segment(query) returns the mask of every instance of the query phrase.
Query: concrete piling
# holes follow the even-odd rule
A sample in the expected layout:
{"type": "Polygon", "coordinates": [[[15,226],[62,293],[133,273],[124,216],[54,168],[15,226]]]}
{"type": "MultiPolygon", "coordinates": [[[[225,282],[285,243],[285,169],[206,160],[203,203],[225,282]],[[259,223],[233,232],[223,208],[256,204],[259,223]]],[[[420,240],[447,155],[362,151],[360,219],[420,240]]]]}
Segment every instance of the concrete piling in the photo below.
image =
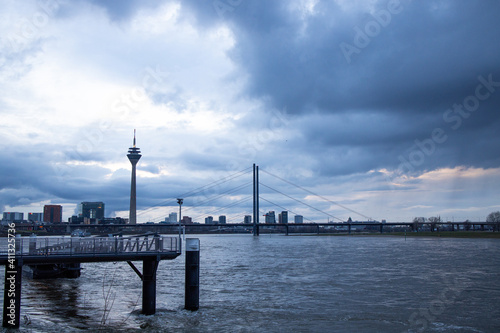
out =
{"type": "Polygon", "coordinates": [[[199,239],[191,238],[186,238],[186,247],[185,251],[186,255],[185,266],[185,309],[188,310],[194,311],[198,310],[199,306],[199,276],[200,272],[199,268],[200,252],[200,244],[199,239]]]}

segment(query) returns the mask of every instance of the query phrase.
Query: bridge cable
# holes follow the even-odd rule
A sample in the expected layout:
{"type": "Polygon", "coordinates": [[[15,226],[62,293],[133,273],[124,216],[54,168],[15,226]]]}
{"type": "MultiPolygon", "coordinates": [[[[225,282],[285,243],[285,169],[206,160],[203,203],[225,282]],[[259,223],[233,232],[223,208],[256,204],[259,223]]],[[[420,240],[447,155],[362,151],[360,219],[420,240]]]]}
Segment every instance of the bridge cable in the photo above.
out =
{"type": "MultiPolygon", "coordinates": [[[[260,196],[259,197],[259,198],[271,204],[281,208],[282,209],[290,212],[295,215],[300,215],[290,210],[268,200],[260,196]]],[[[308,218],[304,217],[303,217],[304,219],[314,223],[316,222],[308,218]]]]}
{"type": "Polygon", "coordinates": [[[249,200],[253,197],[251,196],[249,196],[232,203],[209,212],[198,216],[195,216],[197,217],[192,219],[194,220],[200,218],[206,215],[207,216],[209,216],[222,210],[226,209],[244,202],[249,200]]]}
{"type": "MultiPolygon", "coordinates": [[[[187,197],[202,191],[210,188],[224,183],[241,176],[248,172],[252,167],[249,167],[225,177],[217,180],[205,185],[184,193],[175,198],[182,198],[187,197]]],[[[137,217],[144,214],[156,207],[174,206],[177,204],[176,199],[168,199],[138,212],[137,217]],[[164,204],[172,202],[172,205],[166,205],[164,204]]]]}
{"type": "Polygon", "coordinates": [[[272,190],[289,198],[307,206],[310,208],[322,213],[326,215],[334,218],[342,222],[343,222],[343,220],[335,216],[323,211],[308,204],[290,196],[286,194],[268,186],[262,183],[259,184],[261,185],[272,190]]]}
{"type": "MultiPolygon", "coordinates": [[[[184,209],[183,212],[184,213],[188,212],[193,209],[201,206],[206,204],[207,203],[218,199],[222,197],[226,194],[229,194],[237,191],[251,184],[253,182],[251,181],[241,185],[223,192],[214,198],[207,199],[196,205],[189,206],[184,209]]],[[[152,220],[162,219],[162,217],[157,217],[152,220]]]]}
{"type": "Polygon", "coordinates": [[[372,218],[365,215],[347,207],[343,205],[333,201],[327,198],[313,192],[305,188],[291,182],[267,171],[262,169],[259,170],[262,171],[267,174],[276,178],[305,191],[324,200],[340,207],[365,218],[369,221],[370,220],[372,220],[372,218]]]}

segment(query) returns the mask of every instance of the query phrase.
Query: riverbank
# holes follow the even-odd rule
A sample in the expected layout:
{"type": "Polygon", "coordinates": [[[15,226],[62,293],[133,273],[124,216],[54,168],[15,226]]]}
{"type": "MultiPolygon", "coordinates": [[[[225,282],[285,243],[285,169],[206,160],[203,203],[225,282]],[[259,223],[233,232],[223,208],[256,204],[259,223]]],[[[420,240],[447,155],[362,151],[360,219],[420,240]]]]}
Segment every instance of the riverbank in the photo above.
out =
{"type": "Polygon", "coordinates": [[[352,234],[345,233],[311,234],[309,235],[314,236],[391,236],[422,237],[432,237],[455,238],[475,238],[500,239],[500,232],[482,231],[446,231],[434,232],[426,231],[424,232],[398,232],[376,233],[350,233],[352,234]]]}

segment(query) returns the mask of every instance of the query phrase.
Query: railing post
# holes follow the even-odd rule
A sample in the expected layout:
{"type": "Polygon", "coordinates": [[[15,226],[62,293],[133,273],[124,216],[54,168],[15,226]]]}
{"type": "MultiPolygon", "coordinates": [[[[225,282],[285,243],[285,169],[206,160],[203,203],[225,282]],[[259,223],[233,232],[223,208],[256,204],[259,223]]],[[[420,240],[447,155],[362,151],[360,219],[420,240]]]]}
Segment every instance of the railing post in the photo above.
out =
{"type": "Polygon", "coordinates": [[[37,239],[36,235],[32,234],[30,237],[29,244],[29,254],[31,255],[35,255],[36,253],[36,245],[37,239]]]}

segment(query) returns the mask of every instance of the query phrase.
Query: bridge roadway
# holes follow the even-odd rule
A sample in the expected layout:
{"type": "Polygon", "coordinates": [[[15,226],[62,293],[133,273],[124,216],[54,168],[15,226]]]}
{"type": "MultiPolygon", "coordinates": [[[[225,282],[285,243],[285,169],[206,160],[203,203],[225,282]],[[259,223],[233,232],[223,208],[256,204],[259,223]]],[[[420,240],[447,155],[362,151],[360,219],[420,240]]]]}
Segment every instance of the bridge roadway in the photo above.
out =
{"type": "MultiPolygon", "coordinates": [[[[339,223],[304,223],[300,224],[290,223],[261,223],[257,224],[258,228],[283,228],[286,235],[292,229],[314,227],[319,234],[320,227],[332,227],[346,229],[349,233],[354,226],[373,227],[378,227],[379,231],[383,232],[393,227],[406,227],[417,232],[422,226],[427,226],[432,229],[438,226],[445,226],[449,227],[453,230],[465,229],[466,225],[474,229],[475,226],[480,226],[482,230],[487,226],[498,231],[499,227],[498,223],[480,222],[438,222],[434,223],[428,222],[420,222],[417,224],[413,222],[389,222],[385,223],[379,222],[343,222],[339,223]]],[[[62,224],[60,225],[50,225],[53,231],[56,231],[69,233],[76,229],[83,229],[91,231],[103,231],[116,233],[121,232],[139,232],[152,231],[160,233],[177,233],[179,224],[138,224],[134,225],[126,224],[87,225],[75,224],[62,224]]],[[[236,223],[220,224],[213,223],[209,224],[181,224],[187,230],[196,233],[196,229],[201,232],[211,230],[205,230],[209,227],[226,228],[253,228],[254,223],[236,223]]]]}
{"type": "Polygon", "coordinates": [[[4,304],[3,309],[3,326],[9,328],[18,328],[20,323],[21,286],[23,265],[74,264],[84,262],[126,261],[143,282],[142,295],[142,314],[151,315],[156,312],[156,272],[160,261],[174,259],[181,254],[181,239],[177,237],[167,237],[155,235],[136,237],[48,237],[40,238],[35,236],[27,237],[7,237],[7,247],[0,249],[0,265],[5,265],[4,304]],[[139,271],[131,261],[143,260],[143,273],[139,271]]]}

